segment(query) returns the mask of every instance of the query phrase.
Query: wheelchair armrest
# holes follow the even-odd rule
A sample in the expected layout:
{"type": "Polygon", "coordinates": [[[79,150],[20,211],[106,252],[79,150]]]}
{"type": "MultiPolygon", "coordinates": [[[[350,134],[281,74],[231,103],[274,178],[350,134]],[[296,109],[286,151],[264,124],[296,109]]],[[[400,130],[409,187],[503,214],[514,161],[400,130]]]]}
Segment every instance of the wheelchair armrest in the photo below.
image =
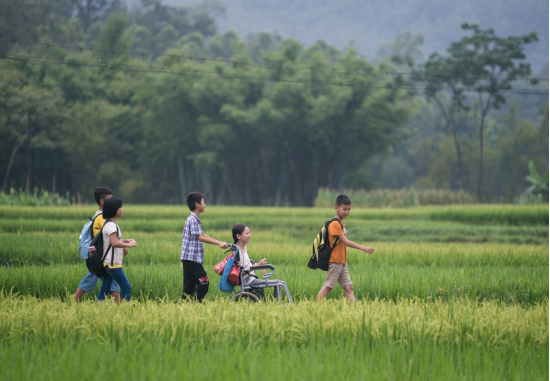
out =
{"type": "Polygon", "coordinates": [[[269,269],[273,271],[275,270],[275,267],[273,265],[267,264],[265,265],[258,265],[252,266],[248,269],[251,270],[256,270],[269,269]]]}

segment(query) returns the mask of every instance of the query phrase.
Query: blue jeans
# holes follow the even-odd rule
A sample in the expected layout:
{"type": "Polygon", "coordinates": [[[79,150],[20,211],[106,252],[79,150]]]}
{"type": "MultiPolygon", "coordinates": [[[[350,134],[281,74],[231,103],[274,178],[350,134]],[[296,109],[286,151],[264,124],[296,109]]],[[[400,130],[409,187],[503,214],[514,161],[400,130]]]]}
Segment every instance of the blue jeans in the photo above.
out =
{"type": "Polygon", "coordinates": [[[107,266],[105,266],[105,274],[101,277],[102,283],[101,288],[97,300],[104,300],[106,295],[110,293],[113,281],[116,281],[120,287],[121,291],[121,299],[125,299],[128,302],[131,298],[131,286],[122,268],[111,269],[107,266]]]}
{"type": "MultiPolygon", "coordinates": [[[[80,283],[78,287],[79,288],[84,291],[88,293],[92,293],[99,280],[99,278],[92,274],[88,272],[88,275],[83,278],[80,283]]],[[[118,284],[113,280],[110,292],[120,292],[120,288],[118,284]]]]}

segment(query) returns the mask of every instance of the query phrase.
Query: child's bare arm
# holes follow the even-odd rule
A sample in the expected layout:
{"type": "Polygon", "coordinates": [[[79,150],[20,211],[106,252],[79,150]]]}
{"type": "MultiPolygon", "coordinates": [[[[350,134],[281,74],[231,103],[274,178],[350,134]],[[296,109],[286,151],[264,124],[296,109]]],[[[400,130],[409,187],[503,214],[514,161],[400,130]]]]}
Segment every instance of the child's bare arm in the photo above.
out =
{"type": "Polygon", "coordinates": [[[215,239],[204,234],[200,235],[199,234],[198,238],[201,242],[211,244],[217,245],[221,248],[224,249],[228,247],[227,243],[219,241],[215,239]]]}
{"type": "Polygon", "coordinates": [[[340,235],[339,238],[344,244],[345,246],[356,249],[361,250],[370,254],[371,254],[375,251],[372,247],[364,246],[357,244],[350,240],[344,235],[340,235]]]}
{"type": "Polygon", "coordinates": [[[116,233],[117,232],[113,232],[109,237],[111,246],[113,247],[120,248],[127,248],[136,247],[137,245],[136,241],[132,239],[128,239],[123,241],[118,241],[118,239],[116,233]]]}

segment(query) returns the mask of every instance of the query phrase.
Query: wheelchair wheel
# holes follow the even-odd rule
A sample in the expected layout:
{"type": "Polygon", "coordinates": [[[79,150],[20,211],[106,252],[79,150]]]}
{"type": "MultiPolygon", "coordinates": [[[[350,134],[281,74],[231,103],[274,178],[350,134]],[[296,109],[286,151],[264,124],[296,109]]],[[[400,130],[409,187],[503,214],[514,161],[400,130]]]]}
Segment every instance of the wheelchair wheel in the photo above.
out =
{"type": "Polygon", "coordinates": [[[259,300],[254,294],[247,292],[239,292],[232,297],[231,301],[240,302],[249,302],[254,303],[259,302],[259,300]]]}

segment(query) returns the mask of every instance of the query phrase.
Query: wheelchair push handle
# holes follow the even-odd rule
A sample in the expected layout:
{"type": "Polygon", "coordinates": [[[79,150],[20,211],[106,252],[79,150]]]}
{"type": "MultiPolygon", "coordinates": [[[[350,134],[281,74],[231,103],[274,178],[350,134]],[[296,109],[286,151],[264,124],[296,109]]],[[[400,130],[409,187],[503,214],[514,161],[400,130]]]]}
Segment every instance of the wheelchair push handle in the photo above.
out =
{"type": "Polygon", "coordinates": [[[236,244],[232,243],[228,243],[228,248],[224,253],[224,254],[229,252],[231,251],[233,252],[237,250],[238,248],[236,244]]]}

